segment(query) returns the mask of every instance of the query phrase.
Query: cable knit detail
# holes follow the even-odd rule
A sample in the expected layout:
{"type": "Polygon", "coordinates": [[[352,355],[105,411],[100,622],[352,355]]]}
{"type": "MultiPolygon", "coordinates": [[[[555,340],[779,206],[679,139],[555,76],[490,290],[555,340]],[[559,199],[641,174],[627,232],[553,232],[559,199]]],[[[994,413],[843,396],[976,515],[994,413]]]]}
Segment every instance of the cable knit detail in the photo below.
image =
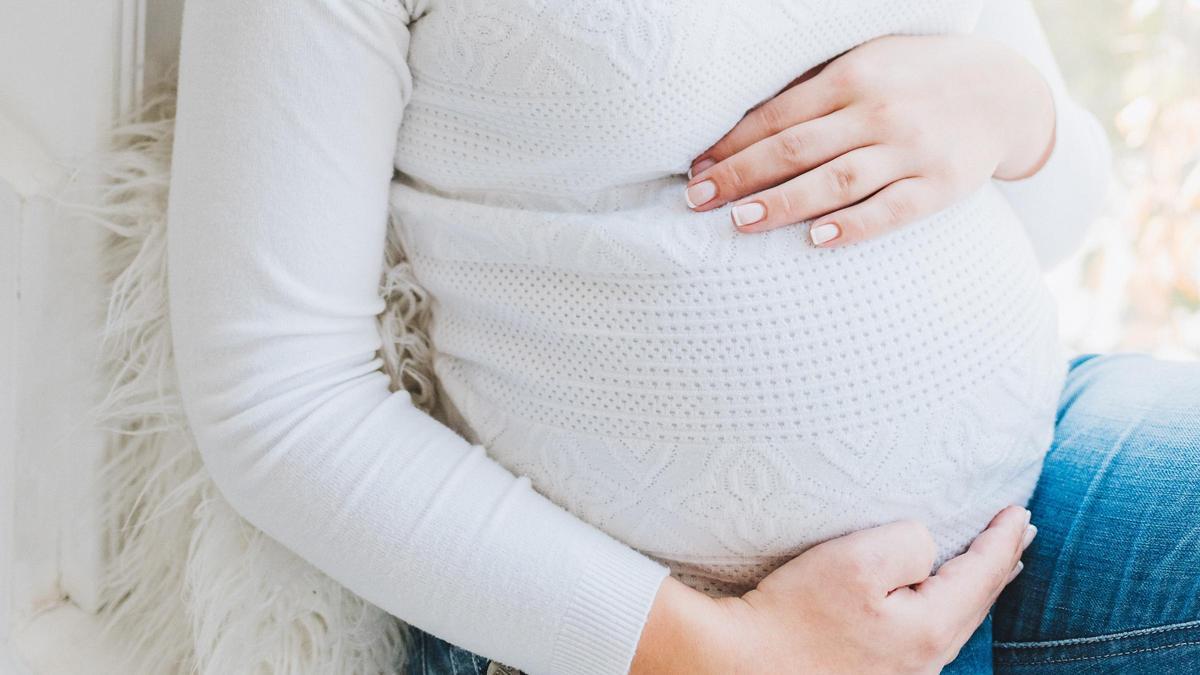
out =
{"type": "Polygon", "coordinates": [[[979,12],[979,0],[886,2],[862,0],[808,1],[749,0],[732,13],[726,2],[653,2],[576,0],[565,2],[440,0],[414,28],[409,63],[419,87],[410,101],[396,159],[401,172],[458,197],[528,208],[539,206],[557,210],[610,210],[630,207],[625,189],[687,170],[688,162],[734,125],[749,108],[774,94],[805,70],[874,37],[887,33],[967,32],[979,12]]]}
{"type": "Polygon", "coordinates": [[[679,184],[665,188],[640,211],[591,215],[517,212],[439,198],[397,184],[392,203],[417,279],[437,299],[432,328],[439,381],[474,433],[500,462],[570,511],[673,567],[680,578],[715,595],[744,592],[778,564],[819,541],[898,518],[915,517],[930,525],[938,545],[938,563],[963,549],[1000,507],[1028,500],[1050,439],[1063,362],[1056,339],[1055,312],[1024,234],[1002,197],[992,187],[932,218],[879,240],[839,251],[813,250],[801,227],[748,237],[732,231],[724,214],[694,215],[678,203],[679,184]]]}

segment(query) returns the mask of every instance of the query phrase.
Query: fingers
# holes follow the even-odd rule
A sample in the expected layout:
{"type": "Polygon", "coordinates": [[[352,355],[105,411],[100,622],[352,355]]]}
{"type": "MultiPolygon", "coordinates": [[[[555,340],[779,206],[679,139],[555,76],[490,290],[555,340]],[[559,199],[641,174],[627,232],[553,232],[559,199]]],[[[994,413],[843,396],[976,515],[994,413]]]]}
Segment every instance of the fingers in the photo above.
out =
{"type": "Polygon", "coordinates": [[[773,186],[817,167],[837,157],[866,144],[859,126],[852,121],[853,113],[840,111],[786,129],[756,142],[727,158],[697,172],[690,180],[687,189],[688,202],[699,211],[711,210],[731,201],[773,186]]]}
{"type": "MultiPolygon", "coordinates": [[[[993,590],[985,602],[977,608],[974,614],[956,624],[952,624],[950,628],[954,634],[953,643],[957,648],[970,639],[975,630],[982,624],[991,608],[995,604],[1003,590],[1022,572],[1024,566],[1019,557],[1020,553],[1018,553],[1018,559],[1013,567],[1008,573],[1004,581],[993,590]]],[[[1020,547],[1021,553],[1030,545],[1037,532],[1037,528],[1030,523],[1025,529],[1020,547]]],[[[952,653],[947,661],[952,660],[954,656],[952,653]]]]}
{"type": "Polygon", "coordinates": [[[999,513],[975,540],[968,551],[942,565],[935,574],[910,587],[898,589],[887,600],[903,616],[907,616],[914,632],[913,639],[919,641],[930,655],[939,654],[943,663],[949,662],[982,622],[1004,586],[1015,577],[1014,571],[1027,541],[1029,512],[1021,507],[1010,506],[999,513]]]}
{"type": "Polygon", "coordinates": [[[830,248],[848,245],[879,236],[937,211],[942,206],[940,194],[931,178],[917,177],[896,181],[863,202],[819,218],[810,226],[810,235],[814,245],[830,248]]]}
{"type": "MultiPolygon", "coordinates": [[[[750,111],[727,133],[693,162],[693,168],[707,159],[717,162],[732,156],[753,144],[776,134],[788,128],[830,114],[847,104],[849,99],[845,92],[831,85],[819,70],[806,80],[802,75],[797,84],[786,89],[779,94],[750,111]]],[[[694,168],[693,173],[700,173],[699,169],[694,168]]]]}
{"type": "Polygon", "coordinates": [[[1010,506],[1000,512],[974,541],[966,552],[942,565],[935,574],[916,586],[917,595],[930,605],[931,610],[941,613],[957,625],[963,625],[981,619],[1008,582],[1026,545],[1029,512],[1020,506],[1010,506]]]}
{"type": "Polygon", "coordinates": [[[835,555],[846,573],[853,577],[858,577],[881,595],[886,595],[896,589],[917,583],[929,577],[936,554],[935,543],[927,527],[917,520],[902,520],[851,533],[822,545],[840,549],[835,555]]]}
{"type": "Polygon", "coordinates": [[[870,196],[896,180],[907,178],[906,161],[900,152],[884,146],[875,145],[854,150],[782,184],[762,191],[733,204],[730,217],[740,232],[761,232],[819,217],[854,204],[870,196]]]}

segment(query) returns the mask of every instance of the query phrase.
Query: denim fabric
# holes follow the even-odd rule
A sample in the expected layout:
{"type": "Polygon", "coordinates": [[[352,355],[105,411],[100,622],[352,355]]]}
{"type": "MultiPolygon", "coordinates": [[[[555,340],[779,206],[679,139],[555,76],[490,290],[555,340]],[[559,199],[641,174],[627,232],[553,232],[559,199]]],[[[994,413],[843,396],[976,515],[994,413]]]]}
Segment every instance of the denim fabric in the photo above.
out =
{"type": "Polygon", "coordinates": [[[477,655],[414,627],[410,627],[410,640],[408,644],[408,655],[404,671],[405,675],[486,675],[489,659],[477,655]]]}
{"type": "Polygon", "coordinates": [[[984,621],[963,646],[955,660],[942,669],[942,675],[991,675],[993,671],[993,613],[989,612],[984,621]]]}
{"type": "Polygon", "coordinates": [[[1000,597],[994,610],[994,660],[997,673],[1064,675],[1079,673],[1155,674],[1200,673],[1200,364],[1162,361],[1137,354],[1076,358],[1061,401],[1055,440],[1030,506],[1039,534],[1024,556],[1025,570],[1000,597]]]}
{"type": "MultiPolygon", "coordinates": [[[[1040,533],[1023,557],[1025,567],[943,675],[1060,675],[1118,673],[1122,675],[1200,674],[1200,364],[1156,360],[1140,354],[1103,355],[1074,358],[1060,404],[1055,439],[1029,507],[1040,533]]],[[[410,675],[485,675],[488,661],[414,629],[410,675]]]]}

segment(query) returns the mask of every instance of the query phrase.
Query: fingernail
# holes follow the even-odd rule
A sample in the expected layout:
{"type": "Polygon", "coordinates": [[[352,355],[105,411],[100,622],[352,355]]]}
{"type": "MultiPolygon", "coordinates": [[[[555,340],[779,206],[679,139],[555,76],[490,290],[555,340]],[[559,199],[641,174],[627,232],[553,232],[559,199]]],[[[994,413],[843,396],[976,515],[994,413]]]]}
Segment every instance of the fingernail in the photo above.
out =
{"type": "Polygon", "coordinates": [[[1025,515],[1024,520],[1027,525],[1031,522],[1032,514],[1028,508],[1024,508],[1025,515]]]}
{"type": "Polygon", "coordinates": [[[1034,525],[1030,524],[1026,526],[1023,538],[1022,545],[1022,550],[1025,550],[1030,544],[1037,534],[1038,528],[1034,525]]]}
{"type": "Polygon", "coordinates": [[[758,222],[764,219],[766,214],[765,206],[759,202],[750,202],[732,207],[731,214],[735,226],[741,228],[758,222]]]}
{"type": "Polygon", "coordinates": [[[690,180],[696,175],[702,172],[716,163],[715,161],[710,158],[704,158],[688,169],[688,179],[690,180]]]}
{"type": "Polygon", "coordinates": [[[835,239],[841,234],[840,229],[835,223],[826,223],[810,229],[810,235],[812,242],[816,245],[822,245],[835,239]]]}
{"type": "Polygon", "coordinates": [[[1020,574],[1024,567],[1023,561],[1018,561],[1013,570],[1006,581],[1006,584],[1016,578],[1020,574]]]}
{"type": "Polygon", "coordinates": [[[706,180],[688,187],[686,191],[686,199],[689,207],[695,208],[710,201],[716,196],[717,190],[715,183],[711,180],[706,180]]]}

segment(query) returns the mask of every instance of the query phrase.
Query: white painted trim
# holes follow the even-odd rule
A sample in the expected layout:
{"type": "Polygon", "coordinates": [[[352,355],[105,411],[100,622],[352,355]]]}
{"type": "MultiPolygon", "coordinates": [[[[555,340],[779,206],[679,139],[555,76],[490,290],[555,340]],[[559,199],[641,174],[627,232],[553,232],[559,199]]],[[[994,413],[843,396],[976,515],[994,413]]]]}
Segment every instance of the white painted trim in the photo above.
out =
{"type": "MultiPolygon", "coordinates": [[[[104,453],[113,438],[92,428],[86,415],[102,394],[101,370],[94,341],[66,341],[65,349],[82,356],[82,363],[68,375],[75,388],[87,389],[87,395],[63,396],[65,405],[71,406],[81,421],[79,428],[67,430],[46,442],[65,448],[54,453],[55,469],[65,488],[58,497],[58,582],[61,595],[86,611],[97,611],[100,605],[100,584],[104,574],[106,534],[99,506],[104,487],[97,480],[104,453]]],[[[73,304],[67,315],[94,313],[93,324],[76,320],[75,330],[85,334],[98,335],[102,318],[104,295],[100,281],[102,236],[99,227],[82,221],[68,222],[65,214],[46,217],[57,229],[48,249],[72,263],[64,266],[63,276],[69,280],[62,286],[79,288],[78,297],[57,302],[64,309],[73,304]]],[[[144,88],[146,0],[112,0],[117,16],[113,25],[116,33],[112,64],[114,81],[112,106],[112,120],[127,115],[141,105],[144,88]]],[[[100,149],[110,141],[103,130],[92,142],[100,149]]],[[[49,303],[59,293],[42,300],[49,303]]],[[[85,185],[95,177],[84,176],[85,185]]],[[[84,194],[78,198],[89,199],[94,195],[84,194]]]]}
{"type": "Polygon", "coordinates": [[[118,58],[115,70],[116,84],[114,88],[117,97],[115,111],[118,117],[139,108],[143,100],[146,71],[146,0],[118,0],[117,9],[119,16],[118,22],[117,49],[118,58]]]}
{"type": "MultiPolygon", "coordinates": [[[[41,613],[16,632],[10,660],[20,673],[32,675],[132,675],[119,671],[121,645],[103,639],[100,621],[93,614],[83,611],[70,603],[64,603],[41,613]]],[[[0,671],[0,675],[8,675],[8,671],[0,671]]]]}
{"type": "MultiPolygon", "coordinates": [[[[43,0],[21,7],[14,21],[0,22],[0,54],[72,52],[66,69],[36,58],[24,70],[0,73],[0,87],[13,95],[0,102],[0,675],[116,674],[109,666],[121,646],[103,644],[95,617],[104,565],[105,532],[99,521],[97,471],[108,436],[92,427],[86,414],[101,394],[95,339],[103,309],[99,227],[75,220],[54,202],[57,196],[86,201],[91,196],[78,190],[61,193],[78,161],[106,145],[109,125],[141,107],[149,71],[176,54],[182,0],[103,0],[79,5],[76,0],[43,0]],[[47,92],[69,92],[68,100],[48,101],[47,92]],[[148,66],[148,49],[158,58],[148,66]]],[[[79,175],[77,185],[88,185],[95,176],[79,175]]]]}
{"type": "Polygon", "coordinates": [[[3,76],[16,89],[0,108],[0,675],[51,675],[107,672],[96,623],[90,613],[98,609],[106,533],[100,521],[98,469],[109,436],[91,426],[88,414],[100,395],[96,341],[103,309],[99,228],[81,222],[56,203],[57,196],[86,201],[93,195],[80,188],[62,191],[72,173],[82,169],[77,185],[90,185],[94,177],[77,161],[106,146],[109,125],[141,106],[145,79],[146,0],[109,0],[76,13],[74,0],[47,0],[17,15],[16,23],[0,23],[0,41],[20,39],[22,44],[61,43],[78,46],[73,68],[55,69],[35,60],[24,72],[3,76]],[[44,96],[51,91],[71,91],[75,99],[53,102],[44,96]],[[79,87],[98,71],[111,74],[95,87],[79,87]],[[69,36],[90,31],[100,39],[71,42],[69,36]],[[76,115],[47,115],[56,105],[69,107],[76,115]]]}
{"type": "Polygon", "coordinates": [[[17,393],[16,373],[17,329],[14,321],[4,320],[17,315],[19,292],[18,282],[20,229],[17,225],[21,217],[22,200],[16,187],[0,176],[0,673],[25,674],[29,670],[19,663],[12,651],[10,638],[16,621],[14,590],[15,586],[15,558],[16,466],[17,420],[16,415],[17,393]]]}
{"type": "Polygon", "coordinates": [[[0,181],[8,184],[21,197],[28,197],[42,189],[45,185],[58,184],[64,177],[64,171],[53,160],[49,152],[43,147],[25,130],[19,128],[17,124],[0,111],[0,146],[3,150],[0,154],[0,181]]]}

